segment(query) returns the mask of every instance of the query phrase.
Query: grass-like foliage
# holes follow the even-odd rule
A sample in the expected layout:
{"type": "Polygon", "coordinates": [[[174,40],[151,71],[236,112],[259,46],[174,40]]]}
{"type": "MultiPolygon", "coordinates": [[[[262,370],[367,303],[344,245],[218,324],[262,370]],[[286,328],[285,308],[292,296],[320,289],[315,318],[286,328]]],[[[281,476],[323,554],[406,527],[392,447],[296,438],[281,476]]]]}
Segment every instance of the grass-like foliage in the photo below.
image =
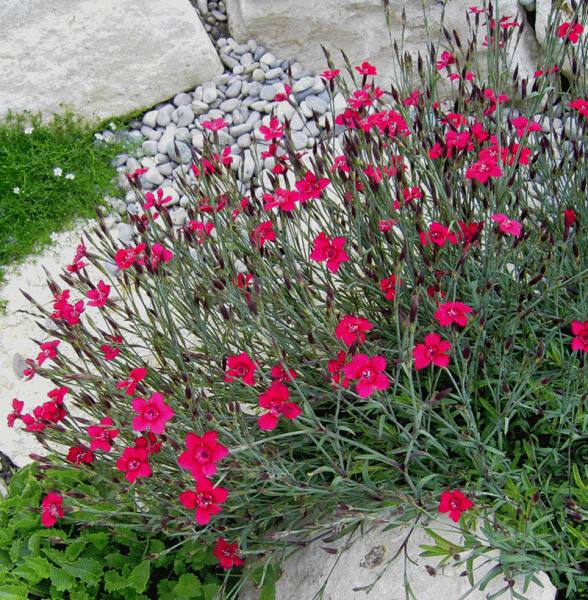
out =
{"type": "Polygon", "coordinates": [[[74,218],[89,218],[94,216],[94,207],[101,194],[115,191],[110,181],[113,177],[112,159],[124,149],[122,144],[95,143],[96,125],[84,124],[69,113],[64,116],[56,115],[51,122],[42,124],[40,115],[20,114],[16,115],[9,113],[5,122],[0,125],[0,265],[7,265],[19,260],[49,243],[51,234],[64,228],[74,218]]]}
{"type": "MultiPolygon", "coordinates": [[[[372,65],[347,65],[352,84],[330,63],[324,77],[331,91],[342,89],[349,107],[337,117],[340,139],[333,122],[313,149],[297,154],[290,143],[288,124],[273,119],[260,130],[276,166],[264,179],[262,197],[240,192],[229,167],[230,153],[217,146],[219,121],[207,123],[211,141],[180,181],[191,201],[189,226],[173,227],[163,195],[141,192],[140,173],[130,175],[146,213],[136,220],[137,247],[119,249],[102,226],[80,248],[63,282],[50,281],[53,307],[36,302],[37,310],[55,323],[54,342],[47,342],[28,374],[50,378],[57,387],[46,404],[25,416],[17,400],[11,419],[19,420],[43,442],[62,444],[41,468],[48,478],[56,467],[86,472],[95,487],[60,480],[61,495],[46,502],[44,518],[96,522],[215,543],[223,536],[225,565],[287,543],[290,533],[314,537],[386,512],[392,524],[448,514],[465,537],[458,561],[471,571],[471,559],[498,549],[501,561],[490,575],[506,579],[505,592],[514,576],[543,570],[571,594],[586,587],[588,476],[585,459],[588,328],[586,161],[588,97],[577,65],[585,65],[584,11],[577,9],[566,30],[555,12],[548,35],[544,72],[525,82],[508,69],[522,26],[489,6],[467,13],[473,36],[467,43],[447,30],[444,42],[415,64],[395,45],[399,77],[388,90],[372,85],[372,65]],[[571,70],[565,90],[553,68],[568,64],[571,70]],[[102,281],[88,278],[84,262],[102,269],[102,281]],[[86,317],[88,299],[102,318],[86,317]],[[118,265],[117,276],[103,267],[105,260],[118,265]],[[473,523],[480,518],[487,544],[473,523]],[[477,67],[487,55],[487,76],[477,67]],[[441,90],[455,98],[443,104],[441,90]],[[566,122],[555,128],[556,113],[566,122]],[[70,345],[76,359],[61,350],[70,345]]],[[[440,541],[433,554],[452,561],[455,550],[440,541]]]]}

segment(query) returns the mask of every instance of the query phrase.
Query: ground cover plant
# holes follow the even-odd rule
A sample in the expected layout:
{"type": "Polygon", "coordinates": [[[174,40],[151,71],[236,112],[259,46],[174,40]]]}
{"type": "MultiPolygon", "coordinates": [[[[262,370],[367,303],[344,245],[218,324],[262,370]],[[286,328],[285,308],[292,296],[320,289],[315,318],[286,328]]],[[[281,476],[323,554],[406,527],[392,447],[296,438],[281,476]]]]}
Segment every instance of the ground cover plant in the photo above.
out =
{"type": "MultiPolygon", "coordinates": [[[[552,14],[543,69],[524,81],[508,67],[523,25],[488,4],[467,11],[473,37],[462,41],[452,30],[415,63],[394,43],[399,76],[388,91],[373,84],[374,66],[347,64],[347,79],[330,58],[323,76],[330,90],[344,89],[349,107],[324,128],[324,139],[308,152],[294,152],[287,125],[274,118],[260,130],[276,163],[260,194],[241,192],[230,169],[230,150],[217,146],[222,120],[207,122],[211,142],[179,181],[192,203],[188,225],[173,228],[163,194],[142,191],[140,170],[128,175],[145,212],[134,220],[139,236],[135,247],[119,248],[102,225],[81,244],[61,282],[50,280],[51,302],[32,300],[38,315],[53,320],[52,337],[30,361],[29,377],[47,377],[56,385],[47,402],[28,415],[17,398],[8,422],[27,428],[53,451],[38,473],[49,481],[64,469],[87,476],[90,484],[59,478],[42,504],[43,518],[81,524],[104,523],[123,531],[162,532],[176,541],[202,540],[215,549],[222,568],[239,567],[243,559],[288,546],[289,536],[317,537],[347,530],[385,511],[392,526],[447,514],[465,539],[459,554],[441,540],[425,551],[445,562],[458,562],[480,589],[498,576],[508,596],[518,573],[530,580],[541,569],[571,598],[587,589],[588,474],[585,462],[588,330],[586,253],[588,249],[585,152],[588,93],[578,65],[585,64],[585,8],[574,5],[573,15],[552,14]],[[471,561],[497,549],[501,559],[484,580],[474,581],[471,561]],[[90,263],[102,271],[103,279],[90,279],[84,267],[90,263]],[[87,306],[99,307],[101,320],[86,317],[87,306]],[[479,61],[487,60],[488,76],[481,77],[479,61]],[[567,64],[571,74],[565,80],[556,73],[567,64]],[[117,275],[104,267],[105,261],[118,266],[117,275]],[[554,128],[556,113],[566,127],[554,128]]],[[[260,579],[273,579],[277,573],[265,565],[260,579]]],[[[286,88],[279,101],[293,102],[286,88]]]]}
{"type": "MultiPolygon", "coordinates": [[[[0,126],[0,267],[12,264],[49,243],[51,234],[64,228],[75,218],[90,218],[94,216],[94,206],[106,192],[116,193],[110,181],[113,177],[112,159],[125,149],[122,143],[96,143],[95,133],[103,129],[97,125],[85,125],[69,113],[63,116],[57,115],[49,122],[43,123],[39,115],[9,113],[5,121],[0,126]]],[[[111,124],[116,128],[120,122],[111,124]]]]}

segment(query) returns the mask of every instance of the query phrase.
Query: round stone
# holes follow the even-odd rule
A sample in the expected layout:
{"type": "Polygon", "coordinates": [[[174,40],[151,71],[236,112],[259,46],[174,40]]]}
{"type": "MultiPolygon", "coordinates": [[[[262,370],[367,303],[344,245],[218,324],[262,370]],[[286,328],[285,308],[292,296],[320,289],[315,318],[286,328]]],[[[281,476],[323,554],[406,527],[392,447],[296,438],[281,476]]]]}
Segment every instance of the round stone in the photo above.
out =
{"type": "Polygon", "coordinates": [[[185,164],[190,164],[192,161],[192,155],[191,150],[189,146],[183,142],[179,141],[172,141],[167,145],[166,152],[169,157],[174,161],[178,163],[185,164]]]}
{"type": "Polygon", "coordinates": [[[147,126],[153,129],[156,127],[157,123],[157,119],[158,113],[160,111],[154,110],[148,112],[143,116],[142,123],[147,126]]]}
{"type": "Polygon", "coordinates": [[[239,104],[240,100],[237,98],[230,98],[221,103],[219,109],[225,113],[229,113],[236,109],[239,104]]]}
{"type": "Polygon", "coordinates": [[[156,167],[150,167],[145,174],[145,179],[150,183],[156,186],[161,184],[164,180],[164,178],[156,167]]]}
{"type": "Polygon", "coordinates": [[[250,133],[246,133],[237,138],[237,145],[241,148],[245,149],[250,147],[252,143],[252,139],[250,133]]]}
{"type": "Polygon", "coordinates": [[[304,101],[310,109],[320,115],[325,113],[328,108],[328,104],[322,99],[315,95],[308,95],[304,101]]]}
{"type": "Polygon", "coordinates": [[[219,21],[225,21],[227,20],[227,16],[218,10],[212,10],[211,12],[214,17],[219,21]]]}
{"type": "Polygon", "coordinates": [[[270,101],[274,99],[276,94],[276,88],[273,83],[272,85],[267,85],[263,86],[261,90],[260,95],[261,100],[270,101]]]}
{"type": "Polygon", "coordinates": [[[192,102],[191,107],[196,117],[208,111],[209,108],[208,104],[207,104],[202,101],[196,101],[196,100],[192,102]]]}
{"type": "Polygon", "coordinates": [[[180,105],[172,114],[172,119],[176,122],[179,127],[185,127],[194,121],[195,116],[193,111],[190,106],[184,105],[180,105]]]}
{"type": "Polygon", "coordinates": [[[142,147],[142,148],[146,155],[153,156],[158,152],[158,145],[157,141],[151,140],[150,140],[143,142],[142,147]]]}
{"type": "Polygon", "coordinates": [[[210,104],[216,100],[218,95],[218,92],[216,88],[216,85],[210,82],[206,82],[209,84],[203,84],[202,101],[207,104],[210,104]]]}
{"type": "Polygon", "coordinates": [[[253,81],[248,83],[247,90],[249,96],[258,97],[259,97],[260,94],[263,86],[261,82],[257,81],[253,81]]]}
{"type": "Polygon", "coordinates": [[[258,68],[253,71],[252,76],[253,80],[262,83],[265,81],[265,74],[263,70],[259,68],[258,68]]]}
{"type": "Polygon", "coordinates": [[[266,52],[259,58],[259,62],[262,64],[268,65],[269,66],[276,61],[276,57],[270,52],[266,52]]]}
{"type": "Polygon", "coordinates": [[[282,68],[277,67],[279,68],[272,68],[265,72],[265,77],[266,81],[274,79],[278,79],[283,77],[284,73],[282,69],[282,68]]]}
{"type": "Polygon", "coordinates": [[[235,81],[226,89],[225,95],[228,99],[235,98],[240,94],[242,86],[242,81],[239,79],[235,81]]]}
{"type": "Polygon", "coordinates": [[[249,133],[253,128],[252,124],[246,122],[242,124],[231,127],[229,131],[231,136],[238,138],[244,134],[249,133]]]}
{"type": "Polygon", "coordinates": [[[157,117],[157,125],[161,127],[166,127],[171,121],[171,114],[174,109],[173,105],[167,105],[159,111],[157,117]]]}
{"type": "Polygon", "coordinates": [[[291,136],[293,145],[296,150],[300,150],[306,148],[308,143],[308,136],[301,131],[292,131],[291,136]]]}
{"type": "Polygon", "coordinates": [[[253,62],[253,56],[250,52],[246,52],[241,56],[240,61],[241,65],[245,67],[250,66],[253,62]]]}
{"type": "Polygon", "coordinates": [[[181,92],[175,96],[173,100],[173,104],[177,107],[190,105],[192,101],[192,98],[190,94],[183,92],[181,92]]]}
{"type": "Polygon", "coordinates": [[[314,81],[314,77],[304,77],[294,83],[292,87],[292,92],[295,94],[302,92],[309,89],[313,87],[314,81]]]}
{"type": "Polygon", "coordinates": [[[227,68],[231,70],[235,68],[235,67],[241,63],[234,58],[222,54],[220,55],[221,61],[227,68]]]}
{"type": "Polygon", "coordinates": [[[249,182],[252,178],[254,174],[255,168],[255,162],[252,155],[250,150],[245,150],[243,156],[243,160],[241,172],[241,180],[244,182],[249,182]]]}

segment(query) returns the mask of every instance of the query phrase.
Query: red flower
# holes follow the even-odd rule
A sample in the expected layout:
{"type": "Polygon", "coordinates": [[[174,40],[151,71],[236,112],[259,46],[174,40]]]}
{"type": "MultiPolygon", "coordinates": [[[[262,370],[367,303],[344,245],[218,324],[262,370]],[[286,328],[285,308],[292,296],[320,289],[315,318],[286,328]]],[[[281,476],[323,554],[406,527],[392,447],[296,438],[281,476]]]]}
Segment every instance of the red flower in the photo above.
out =
{"type": "Polygon", "coordinates": [[[341,263],[349,260],[349,256],[342,248],[346,241],[344,237],[337,237],[332,239],[321,232],[318,237],[314,239],[314,249],[310,255],[310,258],[320,262],[327,261],[327,268],[334,273],[337,271],[341,263]]]}
{"type": "Polygon", "coordinates": [[[569,104],[569,107],[575,108],[575,109],[579,110],[580,114],[581,114],[588,117],[588,100],[576,99],[569,104]]]}
{"type": "Polygon", "coordinates": [[[346,355],[345,351],[341,351],[337,354],[337,358],[330,360],[327,366],[328,370],[332,375],[333,381],[337,384],[339,384],[343,387],[347,388],[349,384],[349,380],[346,376],[341,383],[340,378],[343,372],[346,362],[346,355]]]}
{"type": "Polygon", "coordinates": [[[291,92],[291,88],[288,84],[284,84],[284,92],[282,93],[277,93],[273,100],[276,102],[281,102],[287,100],[288,100],[289,97],[291,92]]]}
{"type": "Polygon", "coordinates": [[[271,385],[280,385],[286,382],[292,381],[292,379],[296,377],[297,373],[293,369],[289,369],[287,373],[284,368],[281,364],[273,367],[270,373],[272,377],[275,378],[271,385]]]}
{"type": "Polygon", "coordinates": [[[97,285],[97,289],[91,289],[87,291],[87,296],[91,301],[87,303],[90,306],[103,307],[107,300],[110,290],[110,286],[106,285],[101,279],[97,285]]]}
{"type": "Polygon", "coordinates": [[[147,192],[145,195],[146,202],[143,206],[144,211],[154,207],[160,208],[165,205],[165,203],[171,200],[171,196],[163,197],[163,190],[158,188],[157,192],[157,199],[152,192],[147,192]]]}
{"type": "Polygon", "coordinates": [[[429,242],[431,242],[441,247],[449,240],[452,243],[457,244],[458,242],[456,236],[446,227],[437,222],[433,222],[430,226],[428,232],[420,232],[419,236],[422,244],[427,246],[429,242]]]}
{"type": "Polygon", "coordinates": [[[368,62],[364,61],[361,66],[356,66],[355,68],[360,74],[365,75],[376,75],[377,73],[376,67],[375,67],[368,62]]]}
{"type": "MultiPolygon", "coordinates": [[[[105,355],[105,360],[109,361],[115,358],[120,352],[120,348],[113,346],[105,345],[101,345],[100,348],[105,355]]],[[[108,335],[111,340],[117,344],[122,344],[122,336],[118,336],[116,337],[108,335]]]]}
{"type": "Polygon", "coordinates": [[[219,487],[213,487],[212,482],[208,479],[203,479],[196,484],[196,491],[187,491],[180,494],[179,499],[180,503],[186,508],[195,509],[195,517],[198,524],[203,525],[207,524],[210,520],[212,515],[220,513],[222,509],[217,505],[226,501],[228,494],[226,489],[219,487]]]}
{"type": "Polygon", "coordinates": [[[89,426],[87,430],[89,437],[96,439],[91,440],[90,447],[93,450],[100,449],[107,452],[111,450],[111,440],[115,439],[119,434],[119,430],[112,428],[112,420],[109,416],[101,420],[100,425],[89,426]]]}
{"type": "Polygon", "coordinates": [[[21,413],[24,406],[24,402],[18,400],[18,399],[14,398],[12,402],[13,412],[9,414],[7,418],[8,420],[8,427],[14,427],[14,421],[18,418],[20,418],[21,413]]]}
{"type": "Polygon", "coordinates": [[[118,459],[116,465],[118,470],[125,473],[125,478],[129,483],[133,483],[137,477],[147,477],[151,475],[151,469],[148,463],[148,454],[145,448],[137,447],[127,448],[123,451],[123,456],[118,459]]]}
{"type": "Polygon", "coordinates": [[[307,171],[304,179],[296,182],[295,186],[300,194],[299,201],[304,202],[310,198],[319,198],[322,190],[331,183],[329,180],[325,178],[317,179],[315,175],[311,171],[307,171]]]}
{"type": "Polygon", "coordinates": [[[371,395],[375,389],[382,390],[389,388],[389,381],[387,376],[383,372],[386,367],[386,359],[382,356],[375,356],[370,359],[367,355],[361,354],[356,354],[353,358],[351,362],[344,367],[344,373],[350,379],[360,379],[356,386],[356,391],[360,397],[365,398],[371,395]]]}
{"type": "Polygon", "coordinates": [[[564,210],[564,224],[566,228],[570,227],[575,223],[576,219],[576,215],[574,211],[572,210],[564,210]]]}
{"type": "Polygon", "coordinates": [[[441,513],[449,513],[450,519],[457,523],[459,521],[462,512],[473,507],[474,505],[469,499],[464,496],[462,492],[456,491],[452,492],[446,491],[441,494],[441,500],[438,509],[441,513]]]}
{"type": "Polygon", "coordinates": [[[576,23],[572,24],[567,22],[561,25],[558,29],[558,36],[561,38],[568,37],[570,41],[574,44],[579,41],[579,34],[583,33],[583,29],[582,25],[576,23]]]}
{"type": "Polygon", "coordinates": [[[226,570],[230,569],[234,566],[241,566],[245,563],[237,556],[238,544],[229,545],[221,536],[217,542],[217,547],[213,550],[213,554],[220,562],[221,567],[226,570]]]}
{"type": "Polygon", "coordinates": [[[93,463],[94,457],[91,451],[85,448],[73,447],[68,450],[67,460],[77,465],[84,463],[93,463]]]}
{"type": "Polygon", "coordinates": [[[335,332],[336,337],[349,346],[358,339],[361,343],[365,343],[365,332],[373,328],[373,326],[367,319],[350,316],[345,316],[341,322],[338,325],[335,332]]]}
{"type": "Polygon", "coordinates": [[[339,68],[334,70],[327,70],[320,74],[320,77],[322,77],[329,81],[335,80],[334,79],[340,72],[339,68]]]}
{"type": "Polygon", "coordinates": [[[396,220],[383,220],[379,222],[379,230],[383,232],[386,231],[391,231],[393,226],[397,224],[399,222],[396,220]]]}
{"type": "Polygon", "coordinates": [[[434,313],[434,318],[438,320],[441,326],[451,325],[454,322],[461,326],[465,327],[467,323],[467,313],[473,313],[472,308],[460,302],[447,302],[438,306],[438,310],[434,313]]]}
{"type": "Polygon", "coordinates": [[[259,417],[258,422],[260,428],[266,430],[274,429],[277,425],[279,416],[281,415],[289,419],[293,419],[297,417],[301,414],[300,408],[293,402],[289,402],[289,391],[287,387],[282,384],[277,386],[272,386],[264,393],[259,396],[260,407],[269,409],[269,412],[264,414],[259,417]]]}
{"type": "MultiPolygon", "coordinates": [[[[252,274],[237,273],[237,285],[239,289],[248,289],[249,284],[252,279],[253,281],[254,275],[252,274]]],[[[235,283],[233,280],[233,284],[235,283]]]]}
{"type": "Polygon", "coordinates": [[[275,233],[272,229],[272,221],[267,221],[256,226],[251,235],[254,247],[259,248],[263,247],[264,243],[267,241],[275,241],[276,238],[275,233]]]}
{"type": "Polygon", "coordinates": [[[450,356],[444,353],[451,348],[451,344],[447,341],[443,340],[435,333],[431,333],[425,337],[425,344],[418,343],[413,351],[414,365],[416,369],[421,369],[426,367],[432,362],[437,366],[448,367],[450,356]]]}
{"type": "Polygon", "coordinates": [[[481,160],[472,164],[466,171],[466,178],[469,179],[476,178],[481,184],[485,183],[491,176],[496,178],[502,176],[502,171],[497,165],[491,162],[481,160]]]}
{"type": "Polygon", "coordinates": [[[273,208],[279,206],[282,211],[291,211],[295,209],[295,202],[300,199],[301,194],[285,189],[279,188],[274,189],[275,196],[271,194],[265,194],[261,197],[265,201],[264,210],[268,211],[273,208]]]}
{"type": "Polygon", "coordinates": [[[441,56],[441,60],[437,61],[436,66],[438,70],[440,70],[446,67],[451,64],[455,64],[455,59],[451,53],[447,51],[444,51],[441,56]]]}
{"type": "Polygon", "coordinates": [[[201,222],[193,220],[190,220],[186,228],[188,230],[195,233],[195,234],[198,239],[198,243],[201,243],[209,237],[214,226],[212,222],[205,224],[201,222]]]}
{"type": "Polygon", "coordinates": [[[227,373],[224,378],[225,381],[233,381],[234,378],[240,378],[248,385],[255,385],[254,372],[258,367],[256,363],[249,357],[247,353],[242,353],[238,355],[229,356],[227,359],[228,368],[227,373]]]}
{"type": "Polygon", "coordinates": [[[178,463],[182,468],[191,469],[191,473],[195,480],[199,481],[205,478],[213,476],[217,470],[217,466],[215,463],[219,461],[228,454],[228,449],[217,442],[217,431],[204,432],[202,438],[193,433],[188,433],[186,439],[186,446],[187,450],[180,455],[178,459],[178,463]]]}
{"type": "Polygon", "coordinates": [[[165,263],[169,261],[173,256],[173,252],[168,249],[164,248],[160,243],[154,243],[151,249],[152,252],[151,259],[152,266],[154,267],[161,262],[165,263]]]}
{"type": "Polygon", "coordinates": [[[157,453],[160,450],[162,443],[157,441],[157,438],[154,433],[148,432],[146,435],[135,439],[135,447],[144,448],[148,453],[153,454],[157,453]]]}
{"type": "Polygon", "coordinates": [[[136,368],[131,370],[127,380],[120,382],[116,384],[116,388],[118,389],[126,387],[126,394],[130,395],[134,394],[136,386],[146,375],[147,371],[145,368],[136,368]]]}
{"type": "Polygon", "coordinates": [[[222,129],[228,127],[228,123],[224,122],[224,120],[220,118],[210,121],[206,121],[202,123],[203,127],[214,132],[222,129]]]}
{"type": "Polygon", "coordinates": [[[576,336],[572,342],[572,350],[582,350],[588,354],[588,320],[583,323],[578,321],[572,321],[571,325],[573,334],[576,336]]]}
{"type": "Polygon", "coordinates": [[[78,272],[80,271],[87,266],[88,266],[88,263],[86,263],[79,261],[81,262],[75,262],[72,264],[66,266],[68,272],[73,274],[78,272]]]}
{"type": "MultiPolygon", "coordinates": [[[[384,279],[380,281],[380,286],[382,290],[385,294],[386,299],[390,300],[394,300],[396,289],[396,276],[392,274],[389,278],[384,279]]],[[[398,281],[398,285],[402,285],[402,281],[398,281]]]]}
{"type": "Polygon", "coordinates": [[[51,359],[57,356],[57,348],[60,343],[60,340],[55,340],[47,342],[40,345],[41,352],[38,354],[37,359],[38,366],[41,366],[46,359],[51,359]]]}
{"type": "Polygon", "coordinates": [[[521,236],[521,224],[517,221],[509,219],[506,215],[502,214],[497,214],[495,215],[491,215],[491,219],[499,224],[500,229],[504,232],[516,236],[521,236]]]}
{"type": "Polygon", "coordinates": [[[43,510],[41,518],[42,523],[45,527],[49,527],[53,526],[58,518],[61,519],[65,515],[62,506],[63,497],[53,493],[49,493],[43,500],[41,506],[43,510]]]}
{"type": "Polygon", "coordinates": [[[83,241],[83,237],[80,240],[80,245],[77,246],[77,248],[75,256],[72,263],[76,263],[80,261],[85,256],[87,256],[87,249],[83,241]]]}
{"type": "Polygon", "coordinates": [[[124,269],[128,269],[133,263],[138,262],[143,265],[144,257],[140,256],[141,252],[145,249],[145,244],[141,243],[134,248],[127,248],[118,250],[115,256],[115,261],[119,270],[124,269]]]}
{"type": "Polygon", "coordinates": [[[155,434],[162,434],[165,428],[165,423],[174,416],[174,412],[172,408],[166,405],[162,393],[155,392],[148,400],[141,398],[133,398],[132,403],[133,409],[140,414],[134,418],[132,424],[133,429],[137,431],[143,431],[148,428],[155,434]]]}
{"type": "Polygon", "coordinates": [[[79,318],[84,310],[84,304],[82,300],[79,300],[75,305],[71,305],[67,303],[55,303],[60,305],[57,313],[53,313],[52,317],[65,319],[68,323],[71,326],[79,324],[80,320],[79,318]]]}
{"type": "Polygon", "coordinates": [[[269,126],[263,126],[258,129],[264,136],[264,140],[273,140],[280,139],[284,136],[283,131],[285,125],[280,123],[277,118],[271,118],[269,126]]]}

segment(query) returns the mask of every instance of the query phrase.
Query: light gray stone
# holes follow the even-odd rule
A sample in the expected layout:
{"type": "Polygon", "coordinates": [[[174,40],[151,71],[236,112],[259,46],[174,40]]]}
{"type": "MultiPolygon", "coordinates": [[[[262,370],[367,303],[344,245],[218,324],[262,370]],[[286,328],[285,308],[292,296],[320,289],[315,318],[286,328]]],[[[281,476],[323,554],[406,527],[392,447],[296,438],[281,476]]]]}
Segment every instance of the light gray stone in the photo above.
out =
{"type": "Polygon", "coordinates": [[[273,83],[272,85],[264,85],[261,90],[260,95],[261,100],[271,101],[275,98],[276,92],[276,87],[273,83]]]}
{"type": "Polygon", "coordinates": [[[88,0],[3,0],[0,24],[0,69],[3,79],[0,88],[0,118],[4,119],[8,110],[21,113],[24,109],[47,116],[69,110],[89,121],[123,115],[132,111],[155,105],[177,94],[179,90],[191,89],[222,71],[222,66],[210,39],[189,0],[162,0],[138,3],[134,0],[102,0],[95,2],[88,0]]]}
{"type": "Polygon", "coordinates": [[[253,129],[253,125],[249,123],[241,123],[243,124],[236,125],[230,128],[229,131],[230,135],[238,139],[241,135],[248,133],[253,129]]]}
{"type": "Polygon", "coordinates": [[[328,103],[323,100],[315,95],[310,95],[305,98],[304,103],[313,111],[320,115],[325,113],[328,109],[328,103]]]}
{"type": "Polygon", "coordinates": [[[240,79],[235,80],[227,89],[225,94],[227,99],[235,98],[239,96],[243,83],[240,79]]]}
{"type": "Polygon", "coordinates": [[[158,152],[158,145],[157,141],[152,140],[148,140],[144,142],[143,141],[142,148],[146,155],[153,156],[158,152]]]}
{"type": "Polygon", "coordinates": [[[174,106],[178,107],[182,106],[186,106],[190,105],[192,101],[192,97],[189,93],[181,92],[174,97],[173,102],[174,106]]]}
{"type": "Polygon", "coordinates": [[[225,113],[229,113],[236,109],[240,102],[239,98],[229,98],[221,103],[220,107],[218,108],[225,113]]]}
{"type": "Polygon", "coordinates": [[[294,113],[290,121],[290,126],[293,131],[300,131],[304,128],[305,124],[305,123],[301,117],[298,113],[294,113]]]}
{"type": "Polygon", "coordinates": [[[194,121],[195,116],[193,111],[190,106],[184,105],[180,105],[172,114],[172,120],[177,123],[178,127],[185,127],[194,121]]]}
{"type": "Polygon", "coordinates": [[[296,150],[300,150],[306,148],[308,141],[308,136],[301,131],[292,131],[291,136],[293,145],[296,150]]]}
{"type": "Polygon", "coordinates": [[[266,81],[270,81],[268,80],[283,78],[284,74],[283,70],[279,67],[277,68],[272,68],[265,72],[265,77],[266,81]]]}
{"type": "Polygon", "coordinates": [[[252,76],[253,80],[262,83],[265,81],[265,73],[262,69],[258,68],[253,71],[252,76]]]}
{"type": "Polygon", "coordinates": [[[171,141],[168,145],[166,150],[167,154],[170,158],[176,162],[183,164],[190,164],[192,161],[192,157],[191,150],[189,146],[183,142],[179,141],[171,141]]]}
{"type": "Polygon", "coordinates": [[[202,102],[209,104],[213,102],[217,99],[218,93],[215,82],[205,82],[202,86],[202,102]]]}
{"type": "Polygon", "coordinates": [[[14,353],[12,360],[12,368],[15,375],[19,378],[23,378],[25,369],[29,368],[29,366],[26,362],[26,360],[20,353],[14,353]]]}
{"type": "Polygon", "coordinates": [[[196,100],[194,100],[191,105],[191,107],[196,117],[203,114],[209,110],[209,106],[205,102],[196,100]]]}
{"type": "Polygon", "coordinates": [[[242,135],[237,139],[237,144],[240,148],[245,149],[250,147],[252,143],[252,139],[250,133],[246,133],[242,135]]]}
{"type": "Polygon", "coordinates": [[[166,127],[171,121],[171,114],[174,108],[173,105],[167,105],[159,110],[156,122],[159,127],[166,127]]]}
{"type": "MultiPolygon", "coordinates": [[[[468,577],[459,576],[468,566],[448,561],[447,566],[439,566],[440,559],[421,556],[423,545],[435,546],[435,542],[421,526],[404,525],[385,531],[385,523],[376,525],[366,520],[361,529],[327,543],[322,539],[311,542],[292,554],[282,565],[282,576],[276,581],[275,598],[282,600],[308,600],[321,597],[330,600],[400,600],[408,597],[405,587],[405,576],[415,599],[459,600],[467,595],[468,600],[486,600],[489,596],[498,597],[497,592],[505,586],[504,577],[499,575],[490,581],[482,592],[478,588],[468,593],[471,588],[468,577]],[[366,588],[374,584],[368,592],[366,588]]],[[[541,585],[532,582],[524,592],[524,576],[515,577],[515,590],[523,598],[531,600],[554,600],[557,591],[544,572],[535,574],[541,585]]],[[[498,565],[498,551],[491,551],[473,559],[473,577],[476,584],[494,567],[498,565]]],[[[458,529],[446,518],[433,521],[428,527],[453,544],[459,546],[462,540],[458,529]]],[[[258,600],[261,592],[248,581],[239,595],[239,600],[258,600]]],[[[508,592],[504,599],[514,597],[508,592]]]]}
{"type": "Polygon", "coordinates": [[[156,127],[157,123],[157,119],[158,111],[156,110],[152,110],[150,111],[149,111],[144,115],[142,120],[143,124],[153,129],[156,127]]]}
{"type": "Polygon", "coordinates": [[[255,168],[255,162],[252,155],[250,150],[248,149],[243,152],[243,159],[241,167],[241,180],[244,182],[249,182],[252,178],[254,174],[255,168]]]}

